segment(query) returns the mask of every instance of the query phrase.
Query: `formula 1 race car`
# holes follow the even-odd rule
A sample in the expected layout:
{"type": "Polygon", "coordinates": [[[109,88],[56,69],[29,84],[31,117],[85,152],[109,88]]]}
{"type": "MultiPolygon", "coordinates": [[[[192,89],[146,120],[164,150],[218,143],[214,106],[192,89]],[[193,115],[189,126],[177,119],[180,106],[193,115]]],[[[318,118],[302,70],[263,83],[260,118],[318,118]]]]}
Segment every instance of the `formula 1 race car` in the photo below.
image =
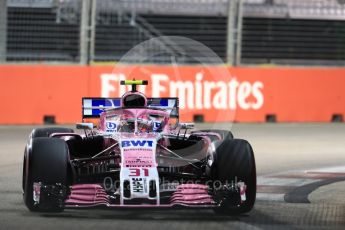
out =
{"type": "Polygon", "coordinates": [[[120,98],[82,98],[83,123],[78,123],[75,128],[83,130],[76,134],[73,129],[57,127],[34,129],[31,133],[24,152],[23,175],[23,190],[24,202],[30,211],[50,212],[73,208],[101,207],[120,208],[158,207],[163,208],[183,207],[188,208],[212,208],[219,214],[238,214],[250,211],[255,203],[256,193],[256,168],[252,147],[246,140],[234,139],[231,131],[221,130],[194,130],[194,123],[178,123],[179,113],[178,98],[148,98],[136,89],[136,85],[147,85],[147,81],[139,80],[120,81],[124,85],[131,85],[132,89],[120,98]],[[85,122],[92,119],[98,119],[98,125],[85,122]]]}

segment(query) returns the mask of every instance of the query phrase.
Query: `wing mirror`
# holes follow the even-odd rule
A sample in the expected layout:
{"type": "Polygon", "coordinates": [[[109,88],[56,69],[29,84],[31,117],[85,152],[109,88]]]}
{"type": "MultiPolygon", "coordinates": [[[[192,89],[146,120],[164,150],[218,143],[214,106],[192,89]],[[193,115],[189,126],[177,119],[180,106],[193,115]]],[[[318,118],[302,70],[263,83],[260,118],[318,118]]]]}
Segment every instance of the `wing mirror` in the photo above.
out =
{"type": "Polygon", "coordinates": [[[94,124],[92,123],[77,123],[76,126],[77,129],[90,130],[92,130],[94,128],[94,124]]]}
{"type": "Polygon", "coordinates": [[[178,126],[182,129],[194,129],[195,128],[195,124],[193,123],[179,123],[179,125],[178,126]]]}

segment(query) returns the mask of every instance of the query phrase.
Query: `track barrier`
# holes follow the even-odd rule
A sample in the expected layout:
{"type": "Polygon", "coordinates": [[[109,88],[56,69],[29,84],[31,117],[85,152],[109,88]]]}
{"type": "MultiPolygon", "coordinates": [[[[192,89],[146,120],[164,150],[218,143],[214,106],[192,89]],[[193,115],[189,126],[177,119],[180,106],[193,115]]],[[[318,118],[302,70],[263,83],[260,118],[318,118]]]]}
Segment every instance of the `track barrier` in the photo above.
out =
{"type": "Polygon", "coordinates": [[[143,91],[149,96],[158,97],[179,97],[181,120],[186,121],[223,122],[231,121],[240,122],[321,122],[342,121],[345,114],[345,68],[244,67],[206,66],[158,66],[154,65],[112,66],[60,66],[38,65],[1,65],[0,70],[0,89],[1,107],[0,124],[31,124],[54,123],[74,123],[81,120],[81,97],[119,97],[127,90],[126,86],[119,86],[120,80],[129,79],[149,79],[149,86],[138,87],[143,91]]]}

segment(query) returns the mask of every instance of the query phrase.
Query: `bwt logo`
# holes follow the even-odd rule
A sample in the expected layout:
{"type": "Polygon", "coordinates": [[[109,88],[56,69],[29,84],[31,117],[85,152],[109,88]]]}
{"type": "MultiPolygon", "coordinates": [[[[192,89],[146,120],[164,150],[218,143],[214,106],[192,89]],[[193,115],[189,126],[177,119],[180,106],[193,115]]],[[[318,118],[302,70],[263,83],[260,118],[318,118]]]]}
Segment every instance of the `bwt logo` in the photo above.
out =
{"type": "Polygon", "coordinates": [[[161,127],[161,122],[154,122],[153,125],[153,131],[158,131],[161,127]]]}
{"type": "Polygon", "coordinates": [[[106,124],[106,132],[111,133],[116,132],[116,127],[117,127],[116,123],[107,121],[106,124]]]}
{"type": "Polygon", "coordinates": [[[153,141],[151,140],[130,140],[126,141],[121,141],[121,147],[125,148],[126,147],[143,147],[147,146],[148,147],[152,147],[153,145],[153,141]]]}
{"type": "Polygon", "coordinates": [[[115,130],[116,128],[116,123],[112,122],[108,122],[107,120],[106,125],[107,130],[115,130]]]}

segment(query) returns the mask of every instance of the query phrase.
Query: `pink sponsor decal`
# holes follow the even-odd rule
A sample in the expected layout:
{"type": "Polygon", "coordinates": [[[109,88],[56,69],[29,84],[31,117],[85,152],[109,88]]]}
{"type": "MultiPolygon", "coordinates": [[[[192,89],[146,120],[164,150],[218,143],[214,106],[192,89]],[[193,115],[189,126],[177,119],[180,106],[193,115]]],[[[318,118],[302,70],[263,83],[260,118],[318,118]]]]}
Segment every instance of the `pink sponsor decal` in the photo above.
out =
{"type": "Polygon", "coordinates": [[[124,158],[123,163],[123,167],[132,168],[149,168],[156,167],[156,165],[153,152],[152,153],[152,149],[144,148],[136,148],[132,149],[123,149],[123,154],[124,158]]]}

